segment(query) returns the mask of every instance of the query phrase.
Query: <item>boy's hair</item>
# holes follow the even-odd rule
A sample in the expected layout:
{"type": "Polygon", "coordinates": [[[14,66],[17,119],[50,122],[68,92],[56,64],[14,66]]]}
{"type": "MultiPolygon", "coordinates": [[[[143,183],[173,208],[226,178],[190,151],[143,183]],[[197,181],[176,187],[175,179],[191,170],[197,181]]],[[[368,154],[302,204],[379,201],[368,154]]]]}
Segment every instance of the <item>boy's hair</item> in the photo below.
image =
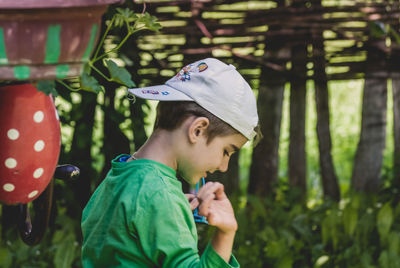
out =
{"type": "Polygon", "coordinates": [[[154,127],[154,130],[159,129],[169,130],[173,130],[181,126],[184,121],[190,116],[205,117],[209,120],[209,125],[206,132],[207,136],[207,144],[209,144],[215,137],[220,136],[226,136],[235,134],[239,134],[239,132],[228,124],[211,113],[206,110],[196,103],[191,101],[160,101],[157,106],[157,115],[154,127]]]}

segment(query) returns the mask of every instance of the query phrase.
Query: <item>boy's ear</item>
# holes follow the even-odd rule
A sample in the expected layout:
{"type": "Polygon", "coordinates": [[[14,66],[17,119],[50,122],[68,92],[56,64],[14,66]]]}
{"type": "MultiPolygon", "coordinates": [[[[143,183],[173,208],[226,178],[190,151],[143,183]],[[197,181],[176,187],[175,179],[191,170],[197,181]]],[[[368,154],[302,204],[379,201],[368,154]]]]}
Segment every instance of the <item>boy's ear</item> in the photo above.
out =
{"type": "Polygon", "coordinates": [[[206,132],[209,125],[209,119],[205,117],[196,117],[191,123],[188,130],[189,140],[191,143],[195,143],[201,136],[206,135],[206,132]]]}

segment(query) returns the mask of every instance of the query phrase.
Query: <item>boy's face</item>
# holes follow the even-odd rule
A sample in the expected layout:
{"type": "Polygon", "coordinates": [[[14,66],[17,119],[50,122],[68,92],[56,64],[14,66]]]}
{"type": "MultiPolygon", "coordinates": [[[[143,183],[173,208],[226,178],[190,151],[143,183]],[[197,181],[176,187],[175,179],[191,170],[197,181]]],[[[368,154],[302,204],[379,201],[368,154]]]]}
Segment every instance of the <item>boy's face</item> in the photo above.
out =
{"type": "Polygon", "coordinates": [[[187,154],[178,166],[178,171],[183,178],[190,184],[196,184],[202,177],[206,177],[208,172],[211,173],[218,171],[224,172],[227,171],[229,160],[233,153],[237,152],[248,140],[241,134],[234,134],[227,136],[217,136],[207,145],[207,137],[203,135],[187,154]]]}

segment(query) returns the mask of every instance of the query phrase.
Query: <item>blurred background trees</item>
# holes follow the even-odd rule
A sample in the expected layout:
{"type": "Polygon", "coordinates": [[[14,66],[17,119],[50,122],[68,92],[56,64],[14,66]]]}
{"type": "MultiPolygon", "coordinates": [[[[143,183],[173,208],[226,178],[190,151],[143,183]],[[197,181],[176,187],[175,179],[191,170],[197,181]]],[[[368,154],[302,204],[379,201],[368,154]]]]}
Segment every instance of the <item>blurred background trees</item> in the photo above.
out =
{"type": "MultiPolygon", "coordinates": [[[[130,71],[137,86],[162,84],[186,64],[207,57],[216,57],[227,63],[234,64],[256,92],[261,127],[264,137],[254,149],[249,143],[230,163],[229,172],[208,178],[223,181],[236,208],[240,226],[234,251],[243,267],[400,267],[400,237],[400,211],[398,192],[400,185],[400,116],[399,1],[331,0],[220,1],[216,0],[192,1],[130,1],[123,4],[136,12],[146,11],[158,18],[163,27],[158,34],[149,31],[133,36],[112,58],[130,71]]],[[[97,77],[105,89],[105,93],[71,92],[61,88],[56,102],[62,123],[62,151],[59,162],[73,164],[81,168],[80,179],[70,182],[56,182],[56,214],[46,240],[36,248],[27,248],[18,242],[10,230],[1,230],[7,245],[0,248],[0,259],[10,267],[30,263],[35,267],[53,262],[58,267],[79,266],[80,214],[88,199],[110,168],[110,160],[122,153],[132,153],[141,146],[151,133],[156,103],[139,99],[129,100],[124,89],[97,77]],[[12,251],[22,247],[29,260],[12,251]],[[69,251],[69,260],[61,259],[61,251],[69,251]]],[[[112,48],[124,33],[115,29],[105,42],[105,49],[112,48]]],[[[201,238],[209,236],[209,229],[199,225],[201,238]]],[[[112,5],[104,18],[105,23],[117,7],[112,5]]]]}

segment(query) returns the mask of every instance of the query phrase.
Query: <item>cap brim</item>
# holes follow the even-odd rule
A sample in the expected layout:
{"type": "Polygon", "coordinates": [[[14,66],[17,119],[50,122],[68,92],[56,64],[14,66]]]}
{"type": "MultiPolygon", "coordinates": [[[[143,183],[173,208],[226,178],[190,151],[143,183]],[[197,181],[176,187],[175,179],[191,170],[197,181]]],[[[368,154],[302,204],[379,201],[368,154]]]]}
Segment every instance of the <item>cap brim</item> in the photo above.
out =
{"type": "Polygon", "coordinates": [[[193,99],[181,92],[167,85],[157,85],[159,86],[155,86],[140,88],[130,88],[129,87],[128,92],[140,98],[152,100],[169,101],[193,101],[193,99]]]}

